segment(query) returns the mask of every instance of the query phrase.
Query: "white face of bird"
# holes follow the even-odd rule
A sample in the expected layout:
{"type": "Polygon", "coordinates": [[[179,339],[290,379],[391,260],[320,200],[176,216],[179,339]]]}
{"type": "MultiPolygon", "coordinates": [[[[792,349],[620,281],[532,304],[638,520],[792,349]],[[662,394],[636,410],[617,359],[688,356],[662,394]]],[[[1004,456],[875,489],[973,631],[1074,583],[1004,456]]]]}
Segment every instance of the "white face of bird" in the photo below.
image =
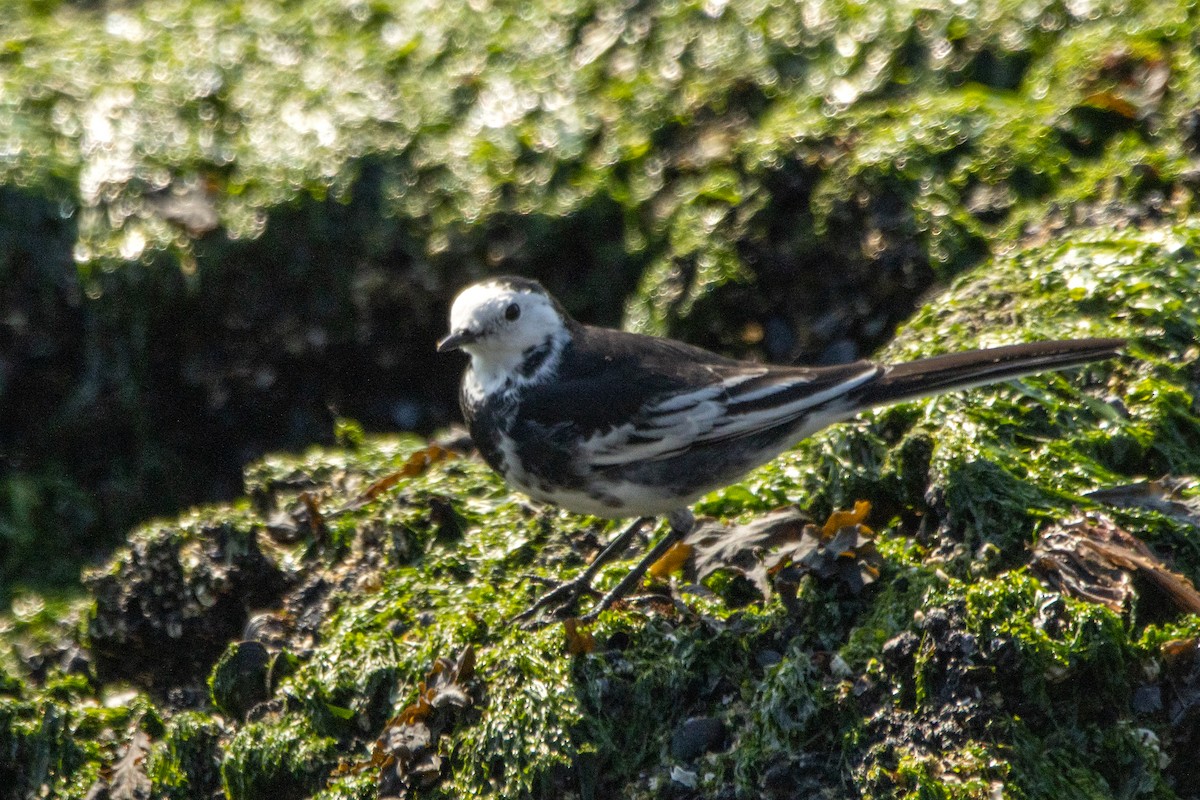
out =
{"type": "Polygon", "coordinates": [[[539,285],[531,281],[500,278],[480,282],[467,287],[456,298],[451,307],[449,335],[438,343],[439,353],[459,348],[471,356],[473,369],[480,383],[488,385],[506,380],[515,374],[520,378],[520,369],[538,348],[547,347],[554,349],[568,337],[564,319],[557,305],[539,285]]]}

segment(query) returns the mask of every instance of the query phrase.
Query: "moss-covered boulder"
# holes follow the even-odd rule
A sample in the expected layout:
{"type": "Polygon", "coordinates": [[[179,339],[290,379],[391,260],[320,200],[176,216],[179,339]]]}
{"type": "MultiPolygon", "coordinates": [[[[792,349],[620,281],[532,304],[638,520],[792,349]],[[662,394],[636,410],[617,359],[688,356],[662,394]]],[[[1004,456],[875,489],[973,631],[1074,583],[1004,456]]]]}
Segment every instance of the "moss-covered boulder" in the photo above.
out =
{"type": "Polygon", "coordinates": [[[417,3],[406,0],[165,0],[123,5],[44,0],[17,5],[0,33],[0,441],[0,600],[18,582],[61,586],[138,522],[197,502],[237,496],[242,467],[269,452],[332,442],[335,416],[350,416],[373,430],[431,431],[452,421],[456,365],[432,353],[450,295],[468,279],[496,269],[539,276],[582,319],[675,335],[738,354],[832,362],[871,352],[888,339],[935,279],[947,279],[1027,240],[1043,240],[1067,226],[1183,219],[1193,210],[1200,66],[1192,51],[1196,9],[1188,2],[1013,0],[998,2],[674,2],[628,6],[603,2],[417,3]],[[38,557],[46,546],[62,555],[50,565],[38,557]]]}
{"type": "MultiPolygon", "coordinates": [[[[874,582],[852,587],[831,572],[804,575],[786,592],[759,601],[734,571],[717,572],[699,586],[672,578],[610,611],[582,639],[557,624],[527,632],[508,623],[550,579],[579,570],[614,526],[527,503],[473,457],[426,449],[421,441],[346,434],[347,447],[263,460],[246,472],[248,501],[145,527],[89,583],[97,593],[83,621],[60,627],[30,599],[8,624],[0,705],[4,785],[80,797],[130,781],[172,798],[222,791],[229,797],[792,797],[1192,797],[1200,788],[1191,752],[1200,735],[1200,617],[1155,586],[1167,572],[1186,585],[1200,578],[1195,482],[1200,456],[1194,361],[1200,322],[1200,228],[1185,225],[1138,232],[1096,228],[996,259],[959,280],[920,311],[882,355],[896,359],[1041,336],[1130,336],[1127,357],[1077,370],[895,407],[821,433],[744,480],[699,502],[698,511],[735,524],[795,502],[816,518],[867,499],[878,557],[874,582]],[[1086,513],[1120,528],[1149,548],[1141,566],[1126,564],[1130,592],[1112,606],[1084,599],[1033,550],[1041,533],[1086,513]],[[120,575],[122,630],[140,631],[112,645],[107,585],[120,575]],[[192,651],[176,631],[204,630],[192,651]],[[1129,486],[1165,475],[1173,479],[1136,490],[1129,486]],[[81,660],[61,657],[81,642],[81,660]]],[[[618,581],[628,559],[601,571],[601,586],[618,581]]]]}
{"type": "MultiPolygon", "coordinates": [[[[1200,623],[1189,588],[1200,576],[1200,431],[1195,364],[1200,323],[1200,229],[1193,222],[1200,93],[1191,2],[1016,0],[968,3],[551,3],[163,0],[126,5],[44,1],[15,7],[0,36],[0,602],[13,602],[0,621],[0,798],[674,797],[1194,797],[1200,794],[1200,623]],[[815,519],[869,500],[874,557],[848,571],[780,569],[767,599],[735,570],[653,584],[583,632],[556,625],[525,632],[507,622],[551,580],[580,570],[614,526],[531,505],[469,455],[451,459],[417,439],[366,436],[341,413],[375,428],[432,430],[450,421],[459,363],[433,354],[447,299],[467,279],[496,269],[538,276],[582,319],[684,337],[734,354],[833,361],[875,351],[892,360],[1032,338],[1129,336],[1128,356],[1074,371],[887,409],[821,434],[697,507],[733,527],[794,503],[815,519]],[[75,597],[15,589],[13,577],[59,586],[139,519],[168,511],[173,518],[139,525],[75,597]],[[247,496],[175,516],[198,498],[247,496]]],[[[616,582],[629,561],[602,570],[600,586],[616,582]]]]}

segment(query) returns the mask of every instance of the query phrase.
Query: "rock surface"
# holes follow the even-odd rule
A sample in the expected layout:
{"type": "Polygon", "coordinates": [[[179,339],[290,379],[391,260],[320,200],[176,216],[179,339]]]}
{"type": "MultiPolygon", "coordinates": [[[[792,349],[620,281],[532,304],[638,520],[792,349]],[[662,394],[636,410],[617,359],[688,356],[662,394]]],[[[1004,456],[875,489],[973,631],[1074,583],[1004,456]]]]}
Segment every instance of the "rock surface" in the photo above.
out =
{"type": "MultiPolygon", "coordinates": [[[[697,512],[744,523],[791,502],[818,516],[870,500],[875,580],[850,592],[836,570],[810,571],[765,600],[742,583],[746,569],[708,571],[704,587],[676,579],[604,615],[574,656],[562,625],[527,633],[506,624],[539,590],[526,575],[557,576],[578,570],[607,532],[598,522],[528,505],[471,456],[450,457],[413,439],[358,438],[354,447],[267,458],[246,471],[248,501],[144,527],[87,584],[93,594],[67,614],[32,594],[21,598],[6,621],[0,688],[0,773],[13,798],[40,789],[69,798],[149,783],[155,796],[188,797],[220,791],[232,798],[452,797],[491,793],[499,797],[781,797],[798,785],[816,796],[1128,796],[1189,797],[1197,790],[1190,748],[1198,738],[1200,623],[1134,574],[1123,607],[1077,599],[1036,577],[1032,540],[1085,507],[1095,508],[1188,582],[1200,576],[1194,511],[1200,444],[1191,344],[1200,328],[1200,228],[1178,226],[1118,234],[1087,230],[991,263],[960,281],[915,316],[885,353],[896,359],[1024,336],[1117,334],[1131,336],[1130,356],[1080,370],[889,409],[819,434],[741,483],[703,499],[697,512]],[[1149,474],[1174,476],[1169,495],[1121,487],[1149,474]]],[[[620,578],[620,563],[600,574],[603,586],[620,578]]]]}
{"type": "MultiPolygon", "coordinates": [[[[1200,621],[1132,572],[1107,606],[1073,595],[1085,572],[1053,585],[1033,563],[1036,537],[1094,510],[1183,580],[1200,579],[1195,508],[1199,471],[1200,228],[1193,221],[1200,77],[1191,4],[978,3],[529,5],[520,19],[493,5],[314,0],[285,4],[165,0],[126,7],[37,3],[4,31],[0,92],[0,163],[1,398],[0,568],[5,576],[78,563],[81,535],[206,495],[215,479],[232,500],[138,527],[74,597],[20,590],[0,623],[0,797],[496,798],[987,797],[1195,797],[1200,791],[1200,621]],[[506,624],[541,588],[526,576],[553,578],[579,570],[611,528],[527,503],[471,457],[432,457],[420,439],[373,436],[342,420],[335,446],[328,404],[375,427],[433,427],[445,421],[459,363],[432,360],[447,298],[466,278],[502,268],[543,277],[582,318],[682,336],[735,354],[835,359],[871,351],[907,320],[880,355],[895,360],[1020,339],[1128,335],[1128,358],[887,410],[823,433],[699,505],[697,512],[743,527],[790,503],[816,519],[869,500],[878,576],[852,593],[834,574],[807,573],[764,600],[737,570],[708,570],[701,587],[678,578],[603,616],[587,638],[555,625],[530,634],[506,624]],[[675,736],[699,718],[722,738],[672,753],[675,736]],[[267,455],[239,473],[249,454],[324,438],[330,441],[300,455],[267,455]],[[1166,476],[1169,494],[1131,489],[1166,476]]],[[[600,573],[610,587],[626,563],[600,573]]]]}
{"type": "Polygon", "coordinates": [[[0,428],[0,594],[22,580],[62,585],[140,521],[199,502],[237,497],[243,466],[269,452],[335,441],[336,416],[357,419],[373,431],[431,431],[453,420],[457,362],[434,354],[449,298],[468,279],[497,270],[540,276],[580,318],[678,336],[739,355],[832,362],[871,353],[914,311],[928,287],[1020,245],[1088,224],[1138,225],[1186,217],[1194,209],[1200,68],[1191,56],[1194,9],[1186,2],[1011,0],[997,3],[829,2],[815,7],[765,0],[636,6],[529,2],[516,17],[506,5],[473,2],[164,0],[124,6],[44,0],[5,21],[0,83],[0,428]]]}

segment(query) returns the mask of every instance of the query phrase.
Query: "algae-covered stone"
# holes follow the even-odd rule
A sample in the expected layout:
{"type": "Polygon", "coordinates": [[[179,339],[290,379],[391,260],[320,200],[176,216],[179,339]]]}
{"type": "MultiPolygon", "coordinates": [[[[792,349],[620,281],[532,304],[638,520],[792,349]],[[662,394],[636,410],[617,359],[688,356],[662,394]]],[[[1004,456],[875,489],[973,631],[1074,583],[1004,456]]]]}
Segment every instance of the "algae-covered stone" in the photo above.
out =
{"type": "Polygon", "coordinates": [[[448,299],[466,280],[497,269],[540,276],[581,318],[669,333],[738,353],[832,361],[870,352],[914,309],[932,280],[958,274],[1021,240],[1085,222],[1176,219],[1191,213],[1200,75],[1186,2],[831,2],[810,6],[768,1],[659,4],[413,2],[160,0],[120,8],[51,2],[15,8],[0,38],[0,317],[5,335],[0,380],[6,422],[0,443],[11,467],[0,479],[0,592],[19,579],[70,583],[79,564],[148,517],[207,499],[233,496],[245,461],[332,438],[332,407],[377,429],[432,430],[452,420],[456,364],[433,354],[448,299]],[[48,543],[62,556],[51,572],[37,554],[48,543]]]}
{"type": "Polygon", "coordinates": [[[130,548],[109,570],[92,573],[87,581],[96,603],[87,623],[87,636],[100,680],[122,679],[157,688],[186,685],[205,675],[230,640],[239,637],[252,609],[276,605],[285,585],[284,573],[261,553],[256,538],[263,527],[233,513],[200,512],[177,527],[149,527],[133,535],[130,548]]]}
{"type": "MultiPolygon", "coordinates": [[[[132,712],[66,712],[62,704],[96,703],[116,674],[146,684],[155,699],[136,699],[146,717],[146,775],[158,792],[174,797],[219,786],[231,797],[371,797],[383,766],[371,754],[397,713],[418,714],[433,664],[473,646],[477,656],[470,698],[421,766],[420,797],[657,796],[681,780],[699,797],[777,796],[793,785],[833,797],[1005,793],[1044,798],[1068,791],[1185,797],[1196,779],[1181,748],[1200,737],[1189,718],[1171,711],[1194,701],[1191,653],[1200,625],[1139,589],[1127,616],[1063,596],[1028,572],[1029,546],[1042,523],[1096,505],[1189,580],[1200,575],[1193,519],[1166,506],[1117,504],[1087,493],[1163,473],[1200,475],[1200,430],[1189,358],[1200,322],[1200,228],[1180,225],[1141,232],[1095,229],[998,259],[956,282],[917,314],[882,355],[893,360],[1032,337],[1129,335],[1129,355],[1085,368],[887,409],[817,435],[735,485],[704,498],[697,509],[734,522],[795,501],[815,516],[868,499],[880,558],[877,580],[855,595],[813,573],[800,581],[795,602],[741,600],[731,577],[718,572],[703,586],[675,586],[601,616],[592,653],[569,657],[561,628],[522,631],[507,623],[540,589],[528,575],[556,579],[581,568],[612,525],[528,505],[475,458],[431,456],[415,438],[351,437],[349,447],[267,458],[246,474],[254,504],[218,507],[143,528],[93,582],[97,597],[88,624],[99,687],[54,663],[36,676],[12,654],[1,660],[18,685],[4,697],[8,752],[47,754],[4,766],[17,786],[52,781],[79,796],[126,753],[132,712]],[[680,762],[671,755],[674,734],[693,717],[717,721],[729,745],[680,762]],[[79,724],[47,729],[34,718],[46,710],[79,724]],[[183,650],[173,624],[196,631],[196,647],[183,650]]],[[[598,586],[612,586],[627,564],[602,569],[598,586]]]]}
{"type": "Polygon", "coordinates": [[[270,697],[270,670],[273,659],[266,646],[256,640],[231,643],[215,666],[209,680],[210,693],[213,705],[224,715],[237,719],[243,719],[254,706],[270,697]]]}

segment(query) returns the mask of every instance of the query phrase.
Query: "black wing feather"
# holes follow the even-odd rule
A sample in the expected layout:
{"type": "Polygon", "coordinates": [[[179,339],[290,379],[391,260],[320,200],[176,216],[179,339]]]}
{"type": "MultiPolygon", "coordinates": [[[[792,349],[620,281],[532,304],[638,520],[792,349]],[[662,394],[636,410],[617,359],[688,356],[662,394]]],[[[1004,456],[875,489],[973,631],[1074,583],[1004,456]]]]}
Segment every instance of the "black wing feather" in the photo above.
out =
{"type": "MultiPolygon", "coordinates": [[[[732,417],[783,406],[811,395],[824,393],[877,367],[863,360],[845,365],[811,368],[761,365],[742,362],[676,341],[599,328],[583,327],[564,351],[555,380],[539,386],[524,398],[518,411],[521,421],[554,430],[566,425],[584,439],[632,423],[637,428],[653,429],[654,423],[649,413],[657,403],[675,395],[686,394],[750,373],[756,373],[723,398],[732,417]],[[754,399],[741,400],[737,397],[757,395],[754,399]]],[[[732,439],[755,431],[745,431],[728,436],[732,439]]],[[[787,423],[786,419],[777,419],[775,425],[787,423]]]]}
{"type": "Polygon", "coordinates": [[[563,352],[555,379],[540,385],[523,398],[519,411],[521,417],[546,427],[570,423],[584,438],[628,423],[645,407],[657,398],[697,389],[720,380],[716,370],[745,367],[737,361],[677,341],[582,325],[563,352]]]}

